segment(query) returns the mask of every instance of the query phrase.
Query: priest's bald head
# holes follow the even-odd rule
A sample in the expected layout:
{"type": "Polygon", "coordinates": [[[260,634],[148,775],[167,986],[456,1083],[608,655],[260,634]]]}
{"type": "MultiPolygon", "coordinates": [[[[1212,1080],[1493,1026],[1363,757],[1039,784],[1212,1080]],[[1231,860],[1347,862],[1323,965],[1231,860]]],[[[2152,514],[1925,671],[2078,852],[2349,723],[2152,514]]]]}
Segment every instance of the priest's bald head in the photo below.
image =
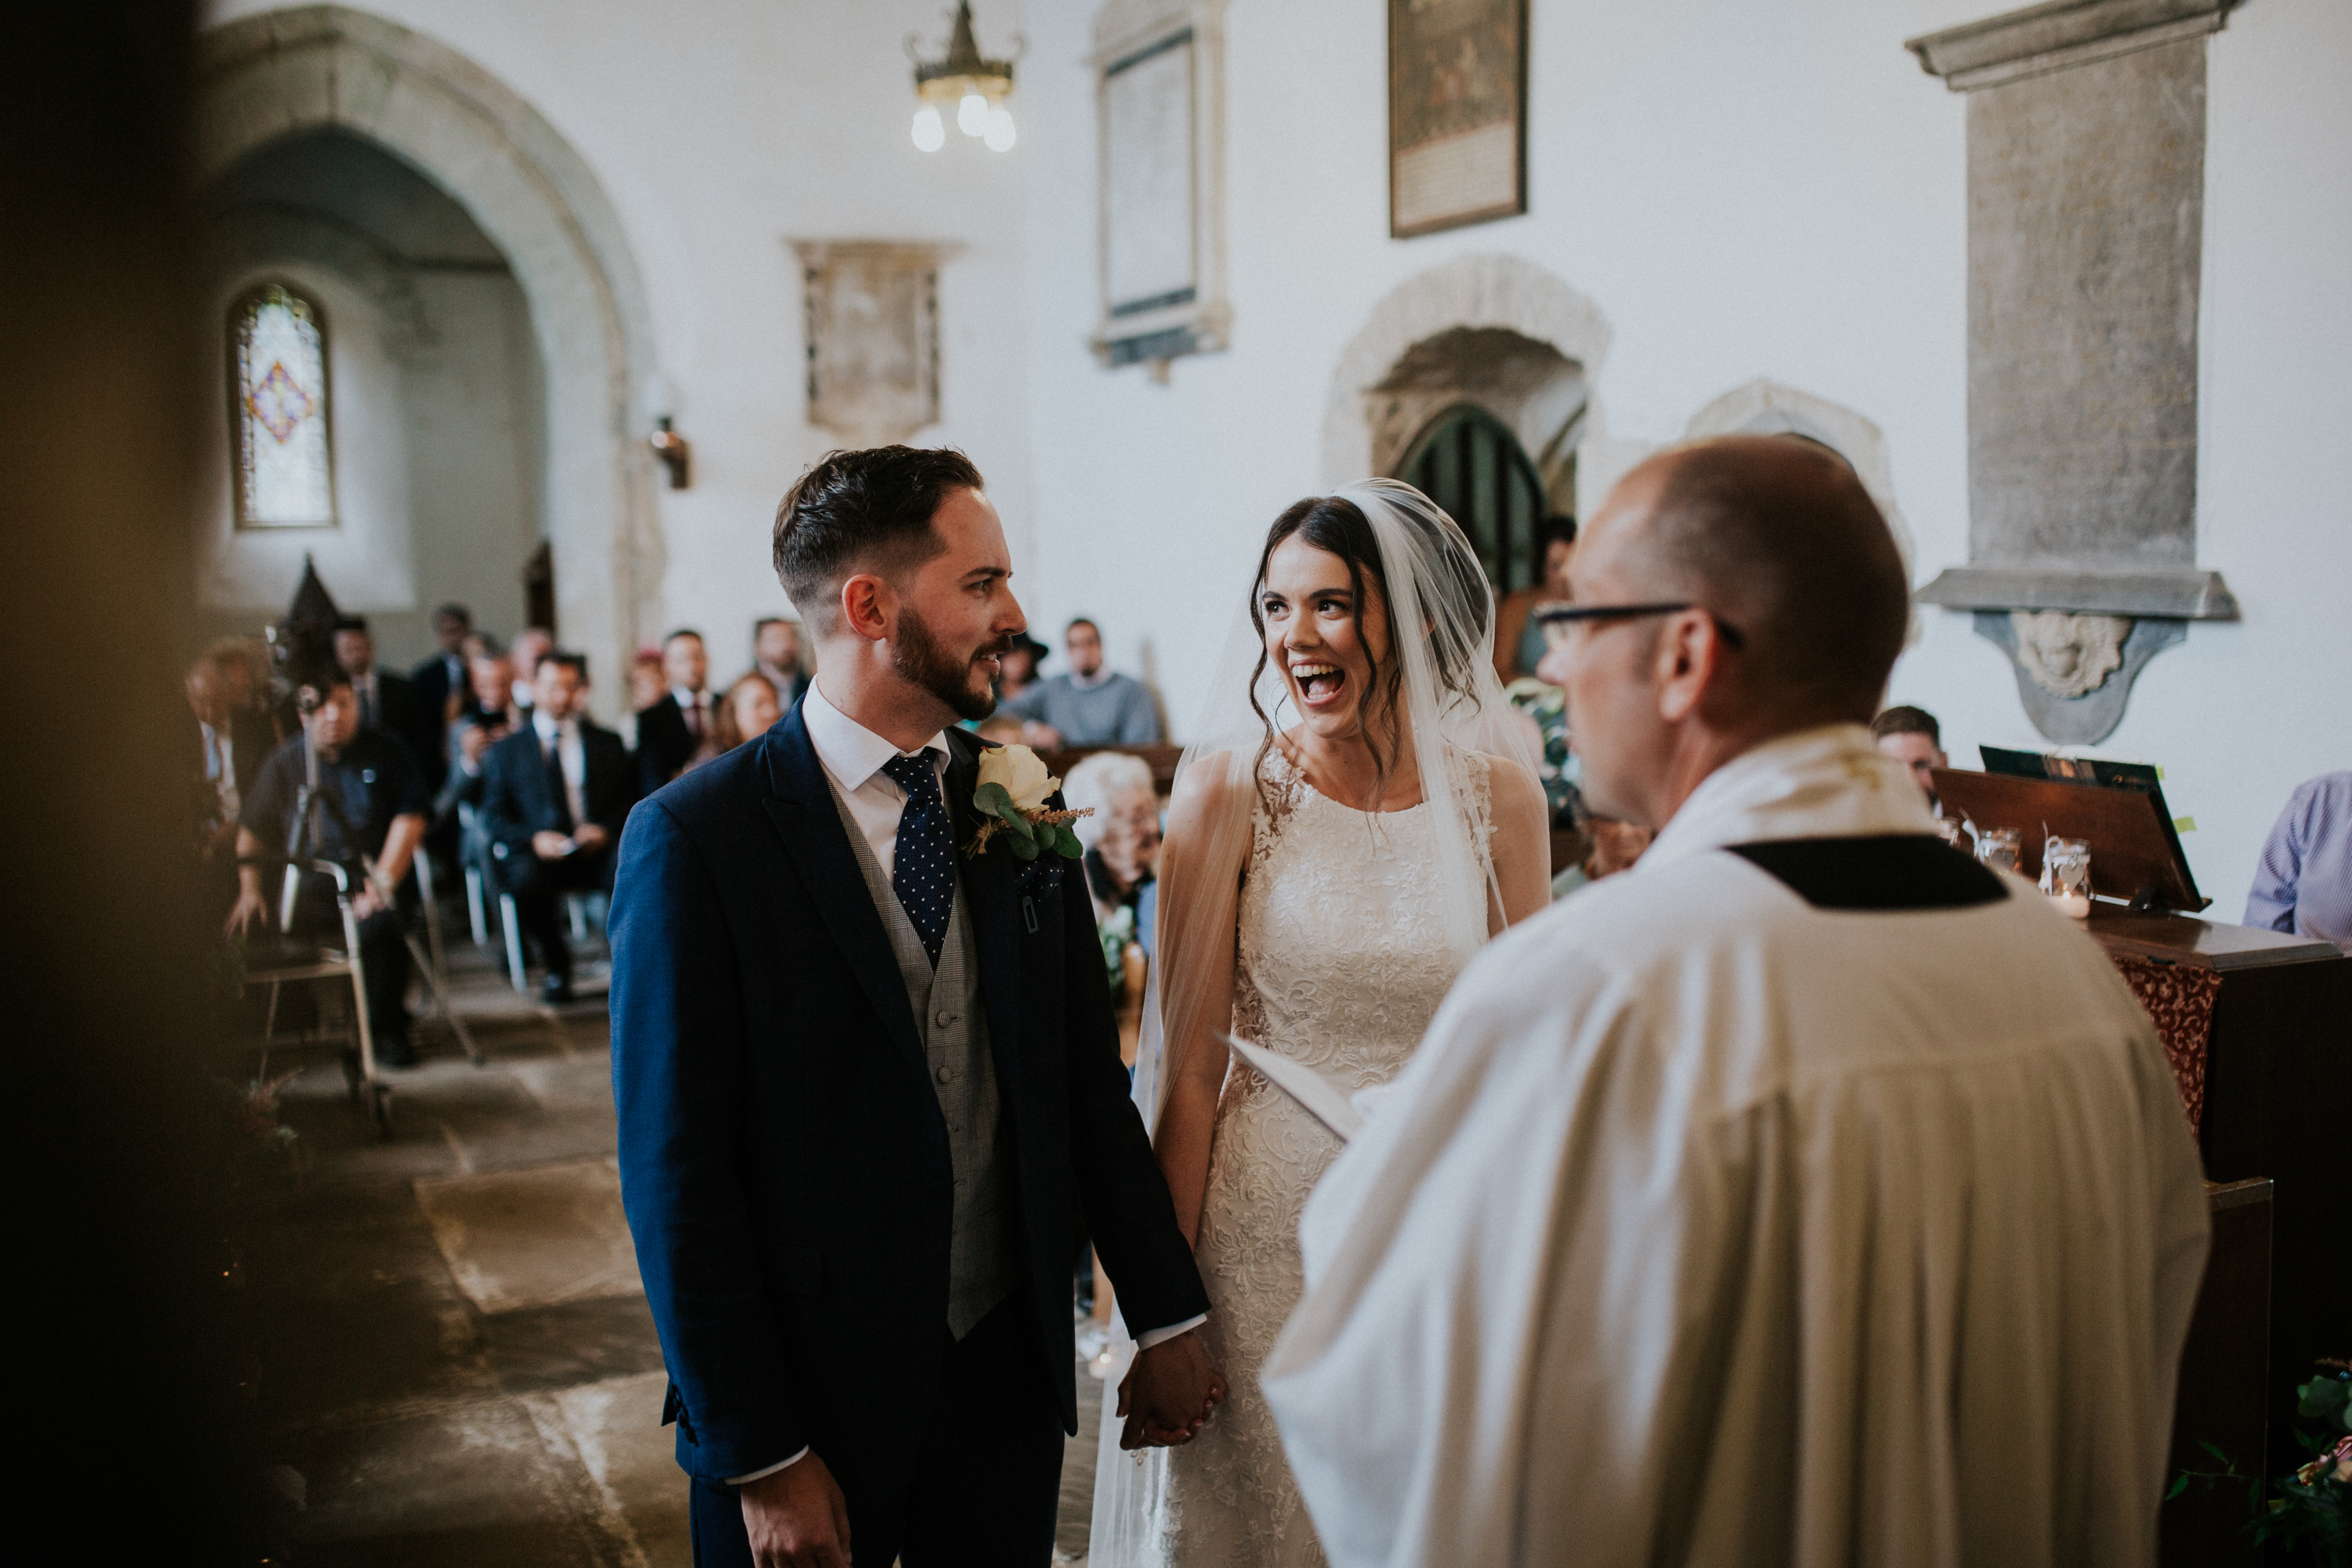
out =
{"type": "Polygon", "coordinates": [[[1870,721],[1901,646],[1908,616],[1908,577],[1884,518],[1843,458],[1801,437],[1726,437],[1672,448],[1640,464],[1614,487],[1583,532],[1567,572],[1572,605],[1586,616],[1564,622],[1539,672],[1566,690],[1570,737],[1583,763],[1584,790],[1595,812],[1661,827],[1705,777],[1730,759],[1772,737],[1830,723],[1870,721]]]}

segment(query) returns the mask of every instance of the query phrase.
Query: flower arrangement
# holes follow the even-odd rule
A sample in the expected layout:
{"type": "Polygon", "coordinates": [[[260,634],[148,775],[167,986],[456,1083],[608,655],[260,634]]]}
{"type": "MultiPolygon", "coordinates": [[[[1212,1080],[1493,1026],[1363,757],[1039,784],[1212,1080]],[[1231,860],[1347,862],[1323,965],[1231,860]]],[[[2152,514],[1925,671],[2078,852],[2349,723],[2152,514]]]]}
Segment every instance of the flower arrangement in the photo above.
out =
{"type": "Polygon", "coordinates": [[[2322,1360],[2318,1375],[2298,1388],[2297,1415],[2319,1423],[2315,1430],[2298,1429],[2296,1436],[2315,1457],[2279,1482],[2279,1492],[2257,1519],[2253,1532],[2258,1542],[2277,1542],[2307,1543],[2319,1561],[2336,1568],[2352,1566],[2352,1363],[2322,1360]]]}
{"type": "MultiPolygon", "coordinates": [[[[2322,1360],[2316,1375],[2297,1388],[2297,1415],[2319,1423],[2316,1428],[2297,1428],[2296,1436],[2314,1458],[2277,1483],[2277,1494],[2264,1502],[2259,1479],[2250,1485],[2250,1506],[2254,1511],[2245,1530],[2257,1547],[2275,1542],[2287,1548],[2305,1547],[2310,1559],[2332,1568],[2352,1568],[2352,1362],[2322,1360]]],[[[2166,1495],[2167,1501],[2181,1493],[2192,1480],[2209,1484],[2249,1480],[2218,1447],[2209,1442],[2199,1445],[2222,1464],[2213,1472],[2186,1471],[2176,1477],[2166,1495]]]]}
{"type": "Polygon", "coordinates": [[[983,819],[978,831],[964,847],[965,855],[975,858],[985,852],[991,841],[1002,833],[1019,859],[1032,860],[1047,848],[1072,860],[1083,857],[1083,847],[1068,824],[1092,811],[1048,810],[1044,804],[1061,785],[1061,780],[1049,774],[1044,762],[1027,745],[1007,744],[982,752],[972,805],[983,819]]]}

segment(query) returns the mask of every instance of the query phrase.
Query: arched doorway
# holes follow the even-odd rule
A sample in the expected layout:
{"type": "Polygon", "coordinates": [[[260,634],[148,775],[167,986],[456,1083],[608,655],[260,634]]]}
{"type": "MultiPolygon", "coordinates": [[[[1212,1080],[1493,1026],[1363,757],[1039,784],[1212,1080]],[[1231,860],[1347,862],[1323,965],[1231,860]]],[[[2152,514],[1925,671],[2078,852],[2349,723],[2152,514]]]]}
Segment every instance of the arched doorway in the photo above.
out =
{"type": "Polygon", "coordinates": [[[1482,407],[1465,402],[1450,407],[1431,421],[1411,445],[1397,475],[1433,499],[1463,529],[1476,550],[1496,598],[1536,584],[1542,567],[1538,533],[1549,512],[1542,479],[1509,429],[1482,407]]]}
{"type": "Polygon", "coordinates": [[[528,301],[506,257],[453,198],[373,141],[329,129],[268,142],[223,172],[207,188],[216,319],[235,336],[238,315],[257,294],[291,293],[315,313],[324,354],[315,395],[299,394],[325,459],[320,504],[275,526],[256,526],[244,505],[252,419],[232,386],[230,406],[207,422],[215,470],[226,459],[202,542],[199,595],[211,633],[237,632],[275,618],[309,559],[342,608],[367,614],[386,664],[404,669],[432,651],[431,607],[451,601],[469,606],[480,627],[505,637],[528,623],[522,573],[544,538],[544,393],[528,301]]]}
{"type": "Polygon", "coordinates": [[[626,703],[625,668],[640,629],[654,621],[662,553],[651,454],[643,437],[651,421],[632,395],[657,368],[643,289],[617,216],[587,164],[528,102],[488,72],[430,37],[362,12],[328,5],[247,16],[203,35],[196,108],[199,176],[211,183],[271,142],[331,132],[373,145],[415,172],[455,203],[508,263],[525,300],[544,391],[541,505],[553,548],[560,633],[595,658],[603,707],[626,703]]]}

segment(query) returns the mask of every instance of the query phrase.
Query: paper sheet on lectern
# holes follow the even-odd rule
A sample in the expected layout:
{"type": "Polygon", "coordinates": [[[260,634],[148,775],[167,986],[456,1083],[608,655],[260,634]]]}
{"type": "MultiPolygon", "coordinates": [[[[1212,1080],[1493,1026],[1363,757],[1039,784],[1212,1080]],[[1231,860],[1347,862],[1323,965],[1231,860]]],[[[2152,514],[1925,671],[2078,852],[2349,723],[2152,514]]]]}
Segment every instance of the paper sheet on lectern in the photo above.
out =
{"type": "Polygon", "coordinates": [[[1227,1033],[1222,1038],[1247,1064],[1328,1129],[1345,1143],[1363,1127],[1365,1118],[1343,1088],[1307,1066],[1227,1033]]]}

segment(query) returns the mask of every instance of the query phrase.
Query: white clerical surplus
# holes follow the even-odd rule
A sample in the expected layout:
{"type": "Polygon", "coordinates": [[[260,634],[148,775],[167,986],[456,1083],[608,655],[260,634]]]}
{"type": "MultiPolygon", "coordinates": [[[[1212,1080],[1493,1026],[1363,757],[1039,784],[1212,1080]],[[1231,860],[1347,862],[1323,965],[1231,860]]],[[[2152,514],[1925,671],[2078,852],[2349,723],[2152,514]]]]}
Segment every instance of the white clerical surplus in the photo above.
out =
{"type": "Polygon", "coordinates": [[[2204,1260],[2208,1230],[2198,1155],[2155,1031],[2097,946],[2027,884],[1977,866],[1937,839],[1918,789],[1864,730],[1901,641],[1905,578],[1877,512],[1834,455],[1777,437],[1712,442],[1653,459],[1613,491],[1570,567],[1578,611],[1544,667],[1564,687],[1594,809],[1664,827],[1642,861],[1496,940],[1462,977],[1412,1063],[1315,1192],[1301,1224],[1308,1289],[1262,1375],[1295,1474],[1333,1564],[2152,1564],[2177,1365],[2204,1260]]]}

